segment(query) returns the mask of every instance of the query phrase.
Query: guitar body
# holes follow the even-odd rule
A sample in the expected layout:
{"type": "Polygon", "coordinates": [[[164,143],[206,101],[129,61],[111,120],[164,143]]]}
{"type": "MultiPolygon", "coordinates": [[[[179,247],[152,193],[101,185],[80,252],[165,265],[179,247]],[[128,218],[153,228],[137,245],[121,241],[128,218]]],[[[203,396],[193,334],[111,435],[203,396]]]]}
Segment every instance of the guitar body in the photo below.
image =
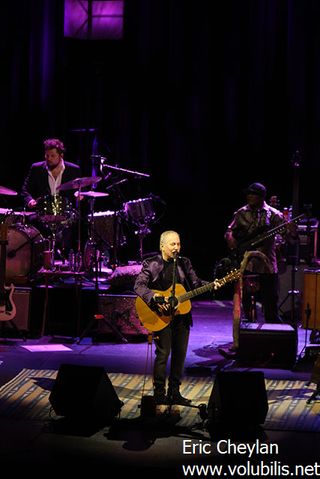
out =
{"type": "Polygon", "coordinates": [[[9,286],[4,286],[4,290],[0,293],[1,294],[0,309],[0,321],[5,321],[12,320],[16,315],[16,307],[13,301],[13,299],[14,285],[12,284],[9,286]]]}
{"type": "Polygon", "coordinates": [[[13,301],[13,297],[14,287],[12,283],[9,287],[5,285],[6,269],[6,249],[8,241],[7,240],[8,225],[5,223],[1,223],[0,226],[0,321],[9,321],[13,319],[16,314],[16,307],[13,301]]]}
{"type": "MultiPolygon", "coordinates": [[[[178,300],[178,304],[175,310],[174,315],[165,315],[161,312],[152,309],[139,297],[136,298],[136,310],[139,317],[143,325],[147,330],[152,331],[159,331],[165,328],[171,321],[175,315],[182,314],[187,314],[191,309],[191,304],[190,300],[186,300],[182,302],[179,302],[179,296],[184,295],[186,292],[185,288],[180,284],[176,283],[175,296],[178,300]]],[[[154,292],[159,294],[164,297],[171,297],[171,287],[165,291],[161,291],[153,290],[154,292]]]]}
{"type": "MultiPolygon", "coordinates": [[[[158,331],[165,328],[171,321],[175,315],[179,314],[181,315],[186,314],[190,311],[192,306],[190,299],[198,295],[211,290],[216,290],[228,283],[236,280],[240,278],[242,271],[243,270],[240,269],[229,272],[225,277],[217,279],[210,283],[208,283],[193,290],[186,292],[185,288],[179,283],[176,284],[175,293],[175,298],[177,301],[177,305],[174,310],[174,314],[165,314],[156,310],[152,310],[140,297],[137,297],[136,302],[136,310],[141,322],[145,328],[151,331],[158,331]]],[[[172,297],[172,287],[167,290],[165,291],[160,291],[152,290],[156,293],[163,297],[172,297]]],[[[247,253],[246,253],[243,260],[243,265],[247,260],[247,253]]]]}

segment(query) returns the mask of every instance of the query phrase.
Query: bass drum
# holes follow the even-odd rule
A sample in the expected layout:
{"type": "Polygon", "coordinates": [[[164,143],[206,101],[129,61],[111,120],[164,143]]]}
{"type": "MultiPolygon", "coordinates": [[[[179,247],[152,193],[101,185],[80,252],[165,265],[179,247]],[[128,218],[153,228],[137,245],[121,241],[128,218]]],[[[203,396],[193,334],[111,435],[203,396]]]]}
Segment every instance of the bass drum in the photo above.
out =
{"type": "Polygon", "coordinates": [[[44,239],[38,230],[34,227],[30,225],[12,225],[8,230],[8,236],[6,270],[6,282],[20,283],[20,284],[27,281],[30,274],[33,274],[41,268],[43,260],[43,253],[45,245],[44,239]]]}

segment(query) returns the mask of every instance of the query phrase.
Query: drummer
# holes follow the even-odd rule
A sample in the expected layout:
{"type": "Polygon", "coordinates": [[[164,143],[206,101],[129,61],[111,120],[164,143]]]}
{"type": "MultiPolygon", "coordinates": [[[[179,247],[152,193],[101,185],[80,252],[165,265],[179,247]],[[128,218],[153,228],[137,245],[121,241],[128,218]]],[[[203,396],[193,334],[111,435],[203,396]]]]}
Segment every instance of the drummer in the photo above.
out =
{"type": "MultiPolygon", "coordinates": [[[[58,188],[61,184],[77,178],[81,176],[79,166],[70,162],[64,161],[64,153],[65,149],[62,140],[49,138],[44,141],[44,161],[33,163],[23,183],[21,194],[24,200],[26,207],[31,210],[36,210],[37,204],[40,199],[47,195],[54,195],[58,193],[58,188]]],[[[69,196],[70,201],[74,200],[73,192],[69,190],[60,193],[65,196],[69,196]]]]}
{"type": "MultiPolygon", "coordinates": [[[[74,190],[68,190],[59,192],[60,185],[67,182],[75,179],[81,177],[80,167],[73,163],[64,161],[65,146],[61,140],[53,138],[49,138],[43,141],[44,151],[44,160],[32,164],[22,186],[21,195],[28,210],[34,211],[36,214],[42,199],[47,196],[52,196],[58,194],[66,197],[73,205],[75,201],[74,190]]],[[[70,232],[67,227],[62,233],[64,237],[62,247],[67,255],[69,249],[73,246],[70,232]]],[[[45,231],[45,226],[40,223],[36,220],[37,226],[46,237],[49,233],[45,231]]]]}

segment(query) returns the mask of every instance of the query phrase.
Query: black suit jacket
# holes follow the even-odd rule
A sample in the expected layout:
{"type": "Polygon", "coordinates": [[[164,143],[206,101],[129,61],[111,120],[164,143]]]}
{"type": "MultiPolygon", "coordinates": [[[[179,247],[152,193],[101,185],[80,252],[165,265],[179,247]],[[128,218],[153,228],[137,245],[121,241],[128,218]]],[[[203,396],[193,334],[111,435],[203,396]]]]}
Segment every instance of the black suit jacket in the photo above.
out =
{"type": "MultiPolygon", "coordinates": [[[[40,198],[51,194],[48,178],[48,172],[46,168],[46,162],[42,161],[31,165],[29,172],[24,181],[21,192],[24,202],[27,205],[31,199],[37,200],[40,198]]],[[[65,169],[62,175],[62,179],[61,184],[62,184],[75,179],[81,177],[80,167],[78,165],[64,161],[65,169]]],[[[60,192],[61,196],[66,196],[72,203],[74,200],[74,194],[76,190],[64,190],[60,192]]]]}

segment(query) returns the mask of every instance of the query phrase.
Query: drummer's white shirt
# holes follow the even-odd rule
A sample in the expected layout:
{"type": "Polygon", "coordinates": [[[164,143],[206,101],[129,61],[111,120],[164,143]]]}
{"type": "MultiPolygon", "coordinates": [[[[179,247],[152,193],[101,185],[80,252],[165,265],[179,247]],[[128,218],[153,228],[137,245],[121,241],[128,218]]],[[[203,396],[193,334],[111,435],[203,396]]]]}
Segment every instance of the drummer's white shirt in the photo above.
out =
{"type": "Polygon", "coordinates": [[[65,165],[63,160],[61,160],[62,168],[59,174],[58,174],[57,178],[54,178],[54,177],[49,169],[47,167],[48,175],[48,180],[51,193],[51,195],[55,195],[59,193],[57,190],[57,189],[61,184],[62,179],[62,175],[65,169],[65,165]]]}

